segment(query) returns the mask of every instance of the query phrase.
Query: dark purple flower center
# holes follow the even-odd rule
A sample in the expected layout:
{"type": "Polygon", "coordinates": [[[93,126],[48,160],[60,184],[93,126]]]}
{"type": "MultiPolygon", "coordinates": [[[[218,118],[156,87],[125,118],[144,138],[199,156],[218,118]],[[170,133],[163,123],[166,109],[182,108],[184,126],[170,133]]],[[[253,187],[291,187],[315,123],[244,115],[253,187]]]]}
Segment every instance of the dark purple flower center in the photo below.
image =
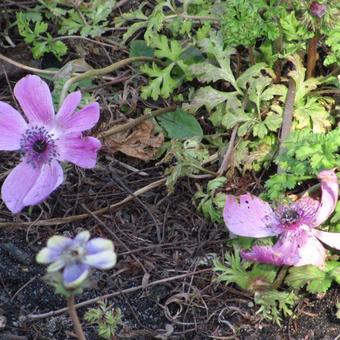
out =
{"type": "Polygon", "coordinates": [[[33,150],[36,152],[41,153],[45,151],[48,145],[46,141],[44,140],[37,140],[33,145],[33,150]]]}
{"type": "Polygon", "coordinates": [[[283,212],[280,217],[280,223],[284,225],[291,224],[295,223],[296,222],[300,219],[300,215],[296,210],[292,209],[288,209],[284,211],[283,212]]]}
{"type": "Polygon", "coordinates": [[[34,126],[26,130],[26,131],[22,136],[20,143],[20,151],[24,156],[26,161],[34,167],[38,167],[44,164],[49,163],[57,156],[57,149],[52,135],[43,127],[34,126]]]}

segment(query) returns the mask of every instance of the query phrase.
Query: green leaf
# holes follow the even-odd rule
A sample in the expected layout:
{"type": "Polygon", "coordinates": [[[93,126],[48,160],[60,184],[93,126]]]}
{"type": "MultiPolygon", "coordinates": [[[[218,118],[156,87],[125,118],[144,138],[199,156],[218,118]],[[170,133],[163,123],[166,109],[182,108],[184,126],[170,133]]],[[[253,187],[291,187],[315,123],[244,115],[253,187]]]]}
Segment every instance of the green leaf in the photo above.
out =
{"type": "Polygon", "coordinates": [[[326,292],[329,288],[331,284],[332,280],[327,274],[317,267],[310,265],[299,267],[294,267],[290,268],[289,273],[286,277],[285,282],[288,285],[293,288],[301,288],[307,285],[307,290],[311,293],[319,293],[326,292]]]}
{"type": "MultiPolygon", "coordinates": [[[[254,121],[254,119],[242,110],[240,108],[239,110],[235,110],[234,112],[230,111],[227,111],[224,115],[222,119],[222,125],[227,129],[231,129],[236,125],[240,123],[244,123],[245,122],[250,123],[254,121]]],[[[248,125],[244,125],[244,129],[246,130],[248,129],[248,125]]],[[[243,135],[242,130],[241,132],[239,131],[240,134],[243,135]]]]}
{"type": "Polygon", "coordinates": [[[139,21],[141,22],[136,22],[130,25],[129,26],[127,31],[123,34],[122,41],[124,44],[137,32],[143,28],[147,26],[147,22],[145,21],[139,21]]]}
{"type": "Polygon", "coordinates": [[[47,46],[47,42],[36,42],[33,47],[32,50],[33,57],[36,59],[40,59],[48,50],[47,46]]]}
{"type": "Polygon", "coordinates": [[[252,81],[255,78],[260,76],[262,70],[266,70],[267,69],[267,65],[264,63],[258,63],[250,67],[245,71],[238,77],[237,82],[238,87],[243,88],[241,89],[246,89],[248,83],[252,81]]]}
{"type": "Polygon", "coordinates": [[[261,140],[263,137],[267,135],[268,131],[265,124],[262,122],[257,122],[259,123],[255,123],[253,127],[253,134],[254,136],[258,136],[261,140]]]}
{"type": "Polygon", "coordinates": [[[144,38],[147,44],[151,47],[153,40],[161,28],[164,20],[165,20],[165,16],[163,12],[163,9],[164,3],[161,3],[155,7],[151,15],[149,16],[146,31],[144,35],[144,38]]]}
{"type": "Polygon", "coordinates": [[[241,261],[239,248],[234,242],[233,246],[234,250],[233,253],[225,252],[225,264],[216,258],[212,261],[214,265],[213,270],[220,273],[217,278],[218,282],[235,283],[243,289],[254,291],[262,290],[269,287],[273,282],[276,276],[277,270],[275,266],[263,264],[252,264],[246,261],[241,261]]]}
{"type": "Polygon", "coordinates": [[[327,35],[328,35],[327,39],[325,41],[326,45],[330,47],[331,53],[332,54],[328,55],[324,61],[324,65],[326,66],[330,65],[334,63],[339,63],[340,61],[340,24],[338,21],[331,29],[328,33],[327,35]]]}
{"type": "Polygon", "coordinates": [[[205,87],[201,87],[196,91],[192,100],[190,104],[183,105],[183,106],[191,112],[195,112],[204,105],[210,113],[213,109],[220,104],[225,102],[229,100],[239,102],[236,96],[237,92],[224,92],[216,90],[210,86],[205,87]]]}
{"type": "Polygon", "coordinates": [[[36,35],[40,35],[41,33],[45,33],[47,31],[48,25],[47,23],[41,22],[36,22],[34,29],[35,36],[36,35]]]}
{"type": "Polygon", "coordinates": [[[255,303],[261,306],[257,313],[257,314],[261,314],[264,318],[275,321],[279,326],[281,323],[281,315],[282,313],[285,317],[293,315],[293,308],[298,300],[298,296],[295,295],[294,292],[282,292],[275,290],[268,290],[270,291],[256,292],[254,298],[255,303]]]}
{"type": "Polygon", "coordinates": [[[249,100],[256,104],[257,110],[257,111],[260,115],[261,112],[261,106],[262,94],[264,90],[267,86],[271,84],[272,80],[270,77],[262,76],[257,78],[250,82],[249,88],[248,92],[249,100]]]}
{"type": "Polygon", "coordinates": [[[148,47],[144,40],[135,40],[131,42],[130,47],[130,52],[129,56],[132,57],[153,57],[154,55],[154,49],[150,47],[148,47]]]}
{"type": "Polygon", "coordinates": [[[288,15],[288,13],[280,18],[280,22],[285,36],[288,41],[292,41],[305,40],[312,37],[313,36],[313,32],[309,32],[306,26],[307,25],[301,25],[301,22],[297,19],[295,15],[295,11],[291,11],[288,15]]]}
{"type": "Polygon", "coordinates": [[[223,176],[221,176],[209,181],[207,187],[207,191],[210,193],[214,191],[219,188],[224,186],[227,180],[227,178],[223,176]]]}
{"type": "Polygon", "coordinates": [[[164,98],[168,98],[173,91],[179,84],[179,80],[172,77],[171,72],[175,65],[172,63],[163,69],[159,68],[155,63],[152,63],[152,67],[146,64],[141,66],[141,71],[146,74],[153,79],[149,81],[149,84],[143,87],[141,96],[144,100],[150,97],[154,100],[157,100],[160,95],[164,98]]]}
{"type": "Polygon", "coordinates": [[[305,81],[305,76],[306,70],[302,62],[301,57],[297,54],[292,55],[287,58],[295,65],[295,69],[289,72],[289,76],[295,80],[296,86],[296,91],[295,102],[296,104],[303,103],[304,98],[308,93],[316,88],[320,84],[320,80],[316,78],[310,78],[305,81]]]}
{"type": "Polygon", "coordinates": [[[190,46],[182,52],[180,56],[184,63],[188,65],[194,64],[202,61],[203,59],[204,61],[204,57],[200,50],[196,47],[194,46],[190,46]]]}
{"type": "Polygon", "coordinates": [[[173,112],[168,112],[158,117],[157,119],[160,125],[165,129],[167,133],[169,138],[188,138],[196,136],[203,136],[203,132],[200,125],[194,116],[187,112],[178,109],[173,112]]]}
{"type": "Polygon", "coordinates": [[[296,128],[301,129],[308,127],[312,127],[313,133],[319,133],[327,131],[331,125],[330,120],[330,115],[328,111],[326,111],[324,105],[320,102],[320,98],[316,97],[307,97],[305,103],[295,108],[294,115],[296,119],[296,128]]]}
{"type": "Polygon", "coordinates": [[[282,121],[282,116],[277,114],[273,112],[269,112],[264,121],[263,122],[269,130],[275,132],[281,127],[282,121]]]}
{"type": "Polygon", "coordinates": [[[232,72],[230,65],[230,56],[236,52],[236,50],[231,48],[223,49],[223,45],[220,34],[211,34],[210,38],[202,40],[199,44],[202,50],[202,51],[215,58],[219,66],[215,66],[213,62],[204,62],[193,65],[190,68],[190,70],[194,76],[195,76],[202,82],[214,82],[218,80],[224,80],[230,82],[237,91],[239,91],[238,87],[237,87],[235,78],[232,72]]]}
{"type": "Polygon", "coordinates": [[[155,35],[149,45],[154,48],[156,49],[155,52],[155,56],[159,58],[165,58],[169,59],[174,62],[179,61],[180,57],[184,50],[183,49],[180,43],[176,40],[171,40],[169,41],[167,37],[164,35],[155,35]]]}

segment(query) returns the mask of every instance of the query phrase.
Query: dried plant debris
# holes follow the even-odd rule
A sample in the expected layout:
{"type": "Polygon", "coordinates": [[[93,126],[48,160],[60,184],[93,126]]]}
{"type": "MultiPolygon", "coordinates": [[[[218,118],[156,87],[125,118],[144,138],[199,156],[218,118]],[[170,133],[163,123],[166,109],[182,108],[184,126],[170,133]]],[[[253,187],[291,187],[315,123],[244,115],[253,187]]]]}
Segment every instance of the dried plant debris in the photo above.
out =
{"type": "Polygon", "coordinates": [[[110,136],[105,139],[105,143],[109,151],[113,153],[121,152],[128,156],[140,159],[144,161],[148,161],[154,159],[158,150],[162,145],[164,141],[164,135],[161,133],[155,131],[155,127],[153,123],[149,121],[145,121],[131,129],[115,134],[114,136],[110,136]]]}

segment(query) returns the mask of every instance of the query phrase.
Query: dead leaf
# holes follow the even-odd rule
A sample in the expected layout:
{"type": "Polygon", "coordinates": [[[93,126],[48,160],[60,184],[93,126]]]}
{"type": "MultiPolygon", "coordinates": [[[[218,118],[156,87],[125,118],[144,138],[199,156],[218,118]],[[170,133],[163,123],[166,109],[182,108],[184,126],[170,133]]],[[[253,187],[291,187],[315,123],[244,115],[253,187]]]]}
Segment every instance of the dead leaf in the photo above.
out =
{"type": "MultiPolygon", "coordinates": [[[[136,126],[132,129],[105,138],[105,143],[111,152],[115,153],[115,152],[119,151],[129,156],[143,160],[148,161],[154,158],[158,149],[160,148],[163,143],[164,139],[164,135],[160,133],[157,134],[154,130],[154,126],[152,122],[148,121],[145,121],[140,124],[136,126]]],[[[132,122],[132,119],[128,120],[132,122]]]]}
{"type": "Polygon", "coordinates": [[[56,80],[62,79],[67,80],[74,74],[72,73],[83,73],[92,69],[93,69],[83,58],[79,58],[70,61],[67,63],[60,69],[58,71],[55,75],[54,78],[56,80]]]}

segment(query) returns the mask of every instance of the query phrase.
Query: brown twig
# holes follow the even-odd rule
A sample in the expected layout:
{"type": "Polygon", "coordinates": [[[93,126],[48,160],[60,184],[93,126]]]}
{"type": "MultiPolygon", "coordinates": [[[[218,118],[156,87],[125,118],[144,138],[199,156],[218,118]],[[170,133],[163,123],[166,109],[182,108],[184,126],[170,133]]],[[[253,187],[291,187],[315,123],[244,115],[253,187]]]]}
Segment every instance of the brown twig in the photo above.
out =
{"type": "MultiPolygon", "coordinates": [[[[97,302],[104,299],[110,298],[124,294],[132,293],[141,289],[145,289],[153,286],[173,281],[182,279],[187,277],[212,271],[213,270],[210,268],[200,270],[179,275],[171,277],[165,278],[151,282],[146,285],[140,285],[122,290],[112,293],[111,293],[98,297],[76,304],[74,307],[77,308],[83,307],[97,302]]],[[[26,318],[30,320],[36,320],[45,318],[50,317],[61,314],[67,311],[67,308],[62,308],[60,309],[40,314],[29,314],[26,318]]]]}
{"type": "Polygon", "coordinates": [[[315,33],[314,37],[310,39],[308,43],[307,60],[307,65],[306,78],[308,79],[312,77],[313,77],[315,69],[317,58],[318,57],[317,52],[317,46],[319,38],[319,37],[318,33],[315,33]]]}
{"type": "Polygon", "coordinates": [[[133,120],[122,125],[117,126],[105,131],[98,134],[96,138],[102,138],[119,133],[120,132],[128,130],[138,125],[144,121],[162,114],[173,111],[176,109],[176,105],[172,105],[172,106],[167,107],[156,110],[149,113],[144,114],[144,115],[133,120]]]}
{"type": "Polygon", "coordinates": [[[255,65],[256,63],[256,59],[254,53],[254,46],[250,46],[251,47],[248,47],[249,62],[251,65],[255,65]]]}
{"type": "Polygon", "coordinates": [[[0,59],[19,68],[35,73],[44,74],[54,75],[58,72],[57,71],[45,70],[34,68],[23,64],[13,60],[7,57],[0,53],[0,59]]]}
{"type": "MultiPolygon", "coordinates": [[[[91,216],[87,213],[83,213],[85,214],[76,215],[60,218],[55,218],[44,220],[38,220],[34,222],[0,222],[0,227],[14,227],[33,226],[31,225],[38,226],[47,226],[65,224],[74,222],[86,219],[91,216]]],[[[137,196],[139,196],[157,187],[164,185],[166,182],[166,178],[162,178],[145,186],[137,190],[132,194],[128,196],[122,200],[107,207],[93,211],[93,215],[101,215],[107,212],[118,208],[134,199],[137,196]]]]}
{"type": "Polygon", "coordinates": [[[230,159],[231,158],[234,147],[235,142],[237,133],[239,126],[239,124],[238,124],[234,126],[229,142],[228,147],[225,154],[221,165],[217,172],[218,177],[219,176],[222,176],[226,171],[228,167],[230,159]]]}

